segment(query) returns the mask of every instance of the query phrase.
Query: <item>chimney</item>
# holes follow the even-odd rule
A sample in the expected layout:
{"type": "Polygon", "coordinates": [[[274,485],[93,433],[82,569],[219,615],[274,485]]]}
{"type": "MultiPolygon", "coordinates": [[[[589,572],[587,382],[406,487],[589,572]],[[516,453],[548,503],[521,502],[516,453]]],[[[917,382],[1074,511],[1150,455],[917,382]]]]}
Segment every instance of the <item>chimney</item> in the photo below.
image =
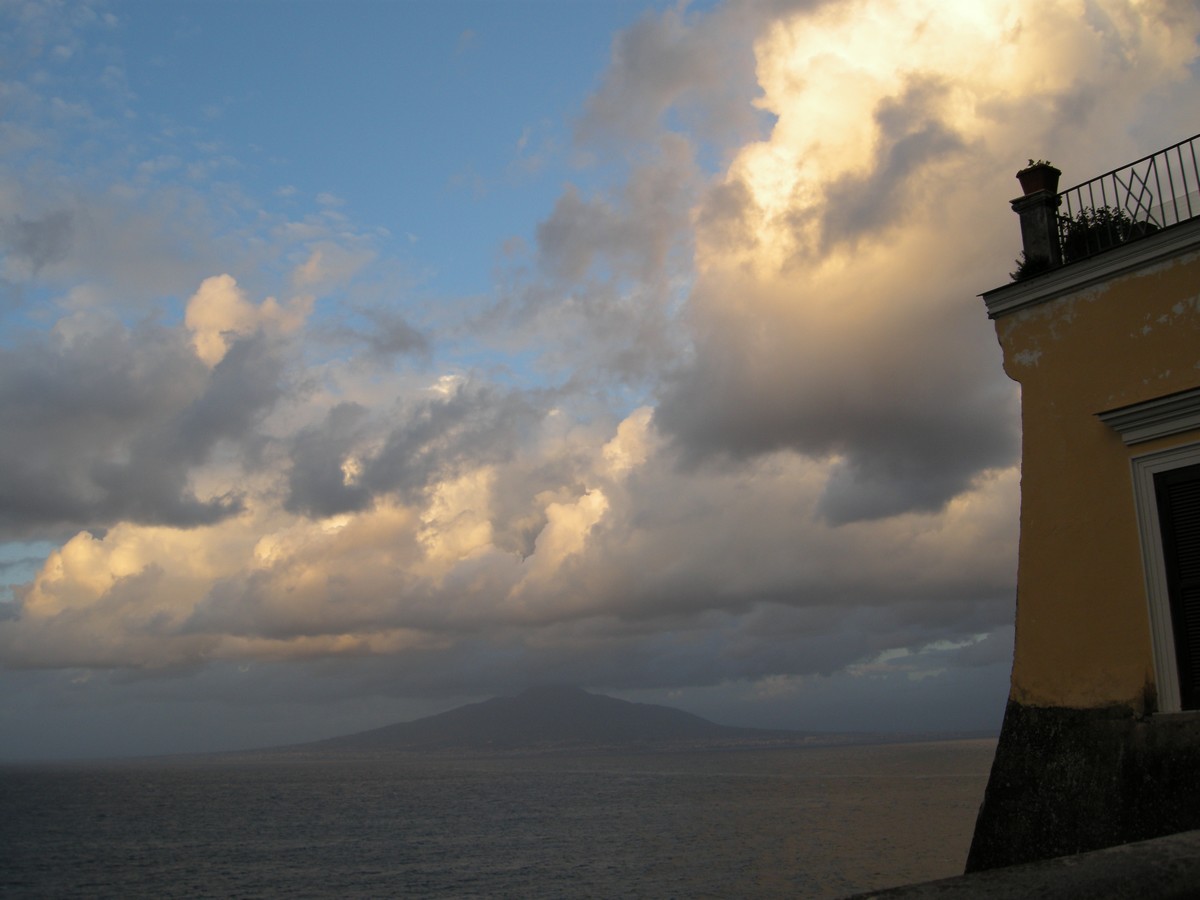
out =
{"type": "Polygon", "coordinates": [[[1060,201],[1057,193],[1058,179],[1062,172],[1046,162],[1030,160],[1030,165],[1016,174],[1025,195],[1011,201],[1012,208],[1020,217],[1024,255],[1023,268],[1030,274],[1062,265],[1062,259],[1058,233],[1057,212],[1060,201]]]}

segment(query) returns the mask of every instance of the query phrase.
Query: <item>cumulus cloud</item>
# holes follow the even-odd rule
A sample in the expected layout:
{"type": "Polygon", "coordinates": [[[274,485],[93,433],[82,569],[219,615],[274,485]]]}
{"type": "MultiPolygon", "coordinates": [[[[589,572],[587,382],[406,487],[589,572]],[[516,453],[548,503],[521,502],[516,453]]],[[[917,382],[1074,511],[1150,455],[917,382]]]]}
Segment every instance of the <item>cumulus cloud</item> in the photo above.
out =
{"type": "MultiPolygon", "coordinates": [[[[778,117],[770,139],[745,146],[699,207],[697,264],[699,279],[690,301],[695,357],[671,376],[657,419],[694,460],[719,455],[739,457],[786,448],[833,462],[820,511],[833,524],[940,508],[983,471],[1014,463],[1017,444],[1014,394],[997,383],[995,342],[968,298],[1002,279],[995,263],[966,265],[1005,241],[1004,197],[1009,176],[996,161],[1019,138],[1037,145],[1066,125],[1049,113],[1019,119],[1027,133],[1016,134],[1009,114],[1017,93],[1036,108],[1056,109],[1065,97],[1114,90],[1126,97],[1152,87],[1173,63],[1178,78],[1188,55],[1157,18],[1119,2],[1100,9],[1088,27],[1067,27],[1062,8],[1007,3],[949,8],[915,2],[872,4],[827,4],[774,21],[758,44],[762,105],[778,117]],[[1106,58],[1143,84],[1117,86],[1094,60],[1106,58]],[[1171,62],[1145,55],[1150,39],[1175,46],[1171,62]],[[1046,33],[1063,37],[1052,54],[1045,45],[1046,33]],[[1046,65],[1063,79],[1047,78],[1046,65]]],[[[1093,116],[1091,127],[1112,127],[1093,116]]]]}
{"type": "Polygon", "coordinates": [[[265,326],[286,334],[297,330],[311,311],[313,299],[307,296],[298,297],[282,305],[271,296],[257,306],[251,303],[231,276],[224,274],[205,279],[186,305],[185,323],[192,336],[192,343],[198,357],[209,367],[214,367],[224,359],[233,342],[265,326]]]}
{"type": "Polygon", "coordinates": [[[779,456],[697,483],[658,451],[647,411],[637,411],[600,444],[543,428],[538,444],[576,462],[577,487],[536,490],[524,503],[541,513],[525,558],[499,545],[498,492],[522,460],[498,461],[440,478],[435,488],[407,503],[390,494],[351,514],[290,515],[254,500],[237,520],[192,530],[121,523],[99,538],[83,532],[54,553],[22,597],[22,618],[6,631],[8,663],[161,667],[199,664],[205,660],[303,659],[324,655],[418,654],[438,672],[470,655],[481,676],[511,684],[534,673],[631,686],[664,685],[682,674],[707,685],[724,679],[829,672],[887,649],[992,629],[1007,619],[1015,504],[1011,472],[983,480],[939,519],[918,516],[901,529],[866,524],[849,540],[834,535],[813,516],[823,472],[797,456],[779,456]],[[877,550],[867,561],[856,550],[867,543],[877,550]],[[789,516],[802,524],[780,529],[789,516]]]}
{"type": "Polygon", "coordinates": [[[232,484],[217,494],[198,495],[192,478],[222,442],[244,443],[281,394],[281,363],[277,349],[263,336],[249,336],[232,342],[226,355],[210,369],[192,354],[181,331],[146,324],[131,329],[107,318],[80,314],[60,321],[53,332],[0,351],[0,427],[6,435],[0,454],[0,526],[7,535],[34,537],[66,528],[102,528],[122,520],[187,527],[210,524],[237,513],[241,506],[232,484]]]}

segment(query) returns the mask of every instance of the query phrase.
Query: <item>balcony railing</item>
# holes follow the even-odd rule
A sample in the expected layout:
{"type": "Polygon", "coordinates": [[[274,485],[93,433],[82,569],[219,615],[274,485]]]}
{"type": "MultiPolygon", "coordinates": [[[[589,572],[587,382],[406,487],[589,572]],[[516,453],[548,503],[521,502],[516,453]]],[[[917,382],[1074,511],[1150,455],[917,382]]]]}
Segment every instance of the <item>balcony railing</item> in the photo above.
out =
{"type": "Polygon", "coordinates": [[[1200,134],[1062,192],[1058,196],[1058,233],[1063,263],[1070,263],[1200,216],[1200,166],[1197,155],[1200,134]]]}

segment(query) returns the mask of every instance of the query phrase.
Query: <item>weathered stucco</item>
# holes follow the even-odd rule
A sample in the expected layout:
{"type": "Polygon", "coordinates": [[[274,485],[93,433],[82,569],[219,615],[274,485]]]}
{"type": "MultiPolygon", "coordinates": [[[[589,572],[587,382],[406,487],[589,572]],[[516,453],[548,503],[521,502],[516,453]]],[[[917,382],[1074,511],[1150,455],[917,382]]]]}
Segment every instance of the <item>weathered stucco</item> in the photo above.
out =
{"type": "Polygon", "coordinates": [[[1200,440],[1197,430],[1127,448],[1118,434],[1096,417],[1098,413],[1200,385],[1200,253],[1192,252],[996,317],[996,329],[1003,350],[1005,372],[1022,385],[1022,500],[1016,638],[1011,699],[1025,706],[1096,708],[1123,705],[1140,714],[1154,691],[1154,667],[1140,542],[1130,474],[1131,456],[1200,440]]]}

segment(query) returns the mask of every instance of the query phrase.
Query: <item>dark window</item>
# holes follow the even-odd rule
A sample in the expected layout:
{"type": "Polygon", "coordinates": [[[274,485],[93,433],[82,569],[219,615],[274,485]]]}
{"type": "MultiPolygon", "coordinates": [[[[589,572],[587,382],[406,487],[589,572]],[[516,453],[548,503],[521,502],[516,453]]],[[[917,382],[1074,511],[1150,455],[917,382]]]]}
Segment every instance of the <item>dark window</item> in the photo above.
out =
{"type": "Polygon", "coordinates": [[[1200,709],[1200,464],[1160,472],[1154,475],[1155,493],[1161,529],[1182,709],[1200,709]]]}

